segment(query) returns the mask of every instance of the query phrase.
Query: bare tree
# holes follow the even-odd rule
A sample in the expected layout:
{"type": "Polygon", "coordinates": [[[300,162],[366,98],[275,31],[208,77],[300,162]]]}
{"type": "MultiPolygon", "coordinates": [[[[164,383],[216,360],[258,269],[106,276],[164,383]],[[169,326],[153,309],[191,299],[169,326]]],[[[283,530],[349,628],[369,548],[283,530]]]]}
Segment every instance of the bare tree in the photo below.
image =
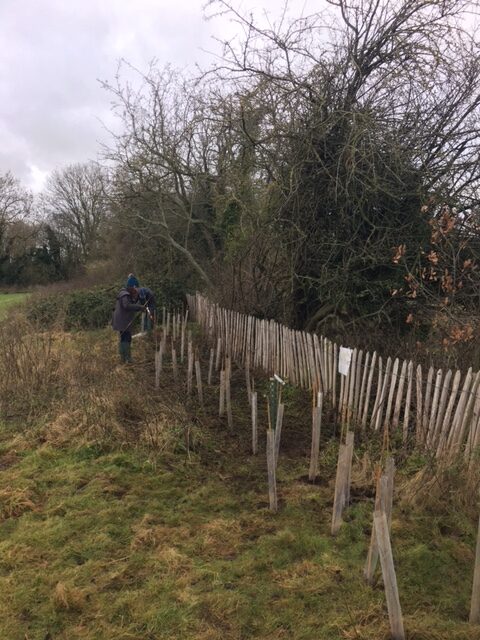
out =
{"type": "Polygon", "coordinates": [[[212,199],[219,153],[218,136],[208,98],[197,84],[186,80],[169,68],[159,71],[153,68],[145,75],[139,74],[142,88],[136,93],[118,77],[115,85],[103,84],[115,99],[115,110],[123,125],[122,134],[114,136],[114,146],[105,150],[106,158],[116,164],[113,197],[122,208],[126,223],[147,240],[154,238],[171,247],[195,272],[207,287],[211,285],[209,262],[215,261],[218,248],[212,199]]]}
{"type": "Polygon", "coordinates": [[[462,0],[403,0],[399,2],[331,0],[323,4],[329,15],[321,12],[288,23],[284,18],[274,27],[259,28],[250,15],[242,15],[231,3],[221,0],[209,4],[236,20],[245,38],[225,43],[224,61],[216,68],[217,77],[234,85],[240,95],[254,95],[262,120],[250,134],[257,164],[278,195],[272,215],[290,264],[292,313],[298,324],[314,327],[331,320],[367,318],[390,321],[395,315],[396,304],[389,292],[402,284],[405,274],[392,262],[393,248],[403,244],[408,265],[419,261],[430,236],[430,222],[446,204],[462,211],[473,209],[479,202],[480,151],[480,52],[474,37],[465,28],[465,18],[479,3],[462,0]]]}
{"type": "Polygon", "coordinates": [[[0,175],[0,243],[4,246],[6,239],[7,231],[12,229],[15,223],[18,223],[27,218],[31,211],[32,201],[32,196],[27,190],[23,188],[18,180],[8,171],[6,174],[0,175]]]}
{"type": "Polygon", "coordinates": [[[41,207],[48,222],[64,239],[67,243],[76,247],[80,262],[84,262],[98,250],[101,242],[101,229],[108,216],[107,180],[105,171],[96,163],[91,162],[84,164],[74,164],[62,169],[54,171],[48,180],[45,190],[41,197],[41,207]]]}

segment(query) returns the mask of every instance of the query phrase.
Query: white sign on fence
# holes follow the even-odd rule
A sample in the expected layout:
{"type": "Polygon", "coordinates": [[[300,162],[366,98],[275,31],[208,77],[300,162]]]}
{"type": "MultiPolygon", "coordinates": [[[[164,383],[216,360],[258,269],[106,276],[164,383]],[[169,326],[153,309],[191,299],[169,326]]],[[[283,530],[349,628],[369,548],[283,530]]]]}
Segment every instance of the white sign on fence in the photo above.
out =
{"type": "Polygon", "coordinates": [[[352,357],[352,349],[343,347],[340,347],[339,355],[338,368],[339,373],[345,376],[349,375],[348,374],[350,365],[352,357]]]}

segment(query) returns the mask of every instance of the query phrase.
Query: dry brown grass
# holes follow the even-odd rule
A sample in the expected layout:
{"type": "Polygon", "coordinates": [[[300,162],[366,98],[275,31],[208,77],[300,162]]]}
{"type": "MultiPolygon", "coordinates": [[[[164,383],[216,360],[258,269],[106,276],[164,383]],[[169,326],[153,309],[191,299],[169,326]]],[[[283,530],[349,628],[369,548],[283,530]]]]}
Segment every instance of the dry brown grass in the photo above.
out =
{"type": "Polygon", "coordinates": [[[63,386],[60,375],[64,337],[50,332],[39,332],[23,318],[17,315],[0,324],[0,409],[5,417],[27,416],[33,413],[43,411],[54,393],[63,386]]]}
{"type": "Polygon", "coordinates": [[[198,534],[199,536],[202,556],[216,558],[230,558],[236,554],[241,545],[243,534],[242,528],[239,522],[235,519],[215,518],[200,527],[198,534]]]}
{"type": "Polygon", "coordinates": [[[302,590],[303,592],[320,593],[330,587],[332,574],[338,571],[338,566],[334,565],[330,567],[320,565],[319,563],[308,560],[301,560],[287,569],[279,571],[273,573],[273,578],[278,585],[284,589],[297,591],[302,590]]]}
{"type": "Polygon", "coordinates": [[[86,592],[71,585],[66,584],[62,582],[58,582],[55,587],[53,597],[54,606],[57,610],[76,611],[81,611],[84,607],[86,603],[86,592]]]}
{"type": "Polygon", "coordinates": [[[404,476],[397,486],[396,492],[402,505],[409,506],[435,513],[441,514],[450,509],[459,510],[475,518],[477,513],[480,481],[478,470],[468,470],[463,464],[461,460],[456,461],[446,461],[442,464],[428,464],[415,473],[409,476],[404,476]]]}
{"type": "Polygon", "coordinates": [[[156,392],[153,383],[153,345],[145,341],[136,342],[133,347],[136,364],[131,367],[118,364],[116,334],[110,331],[68,333],[59,331],[43,332],[22,318],[12,317],[0,326],[0,417],[14,420],[19,433],[35,423],[37,437],[56,446],[70,446],[73,440],[78,446],[87,443],[98,443],[119,446],[140,446],[158,453],[167,453],[185,444],[192,428],[190,418],[181,403],[172,402],[172,395],[178,395],[178,389],[156,392]]]}
{"type": "Polygon", "coordinates": [[[141,521],[134,527],[134,533],[130,545],[132,549],[139,549],[145,547],[161,547],[163,551],[168,548],[172,549],[172,543],[175,542],[179,543],[188,540],[193,537],[194,533],[187,527],[177,526],[167,526],[162,524],[158,524],[155,517],[149,514],[145,514],[141,521]]]}
{"type": "Polygon", "coordinates": [[[2,520],[13,517],[18,517],[27,511],[34,510],[36,507],[32,491],[26,488],[24,489],[13,488],[9,486],[0,488],[0,520],[2,520]]]}

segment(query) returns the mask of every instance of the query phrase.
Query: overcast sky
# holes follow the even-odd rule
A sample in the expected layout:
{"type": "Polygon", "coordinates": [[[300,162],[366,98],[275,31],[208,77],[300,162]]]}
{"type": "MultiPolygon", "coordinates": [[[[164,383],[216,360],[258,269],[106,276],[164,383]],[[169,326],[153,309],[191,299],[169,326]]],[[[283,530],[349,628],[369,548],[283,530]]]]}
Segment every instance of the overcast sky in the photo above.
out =
{"type": "MultiPolygon", "coordinates": [[[[106,134],[102,122],[108,123],[111,119],[108,94],[99,86],[98,79],[112,79],[119,59],[124,58],[138,68],[145,69],[153,58],[161,65],[168,63],[181,67],[193,66],[197,62],[207,66],[211,61],[206,51],[219,51],[213,36],[221,38],[232,33],[233,25],[223,17],[205,21],[202,0],[0,0],[0,174],[9,170],[27,186],[36,191],[40,190],[51,169],[74,162],[80,162],[96,158],[99,150],[98,140],[105,140],[106,134]]],[[[243,0],[243,7],[256,6],[255,13],[261,16],[266,10],[273,18],[280,7],[280,0],[243,0]]],[[[304,10],[305,0],[290,0],[290,11],[297,16],[304,10]]]]}

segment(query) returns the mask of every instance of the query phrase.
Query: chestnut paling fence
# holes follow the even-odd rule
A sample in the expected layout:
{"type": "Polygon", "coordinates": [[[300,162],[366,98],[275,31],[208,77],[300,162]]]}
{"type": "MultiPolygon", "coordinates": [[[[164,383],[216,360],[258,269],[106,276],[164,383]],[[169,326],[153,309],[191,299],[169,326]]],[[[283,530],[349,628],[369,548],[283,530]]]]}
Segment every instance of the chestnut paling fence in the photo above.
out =
{"type": "MultiPolygon", "coordinates": [[[[390,537],[394,488],[395,465],[392,457],[388,456],[390,435],[405,443],[422,447],[441,460],[454,456],[464,460],[469,470],[473,467],[476,449],[480,443],[480,373],[455,371],[430,368],[424,371],[412,362],[355,349],[346,351],[325,337],[294,330],[275,322],[224,309],[198,293],[187,297],[187,313],[163,311],[161,338],[155,349],[155,387],[159,387],[164,358],[171,359],[171,370],[176,381],[180,375],[179,365],[186,361],[186,392],[191,397],[195,379],[199,403],[202,407],[204,393],[200,360],[206,342],[209,347],[207,386],[212,384],[214,370],[218,373],[219,415],[227,417],[229,430],[233,429],[231,382],[233,361],[244,370],[252,423],[252,454],[258,454],[257,394],[251,383],[251,375],[277,374],[292,384],[313,391],[312,428],[309,479],[314,482],[319,471],[318,461],[322,410],[328,404],[342,426],[337,466],[332,514],[331,532],[334,536],[343,524],[342,515],[350,500],[351,473],[355,430],[365,434],[382,431],[386,459],[377,468],[376,494],[370,542],[364,570],[365,581],[374,585],[376,572],[380,564],[384,587],[392,640],[406,640],[390,537]],[[201,326],[201,338],[194,341],[186,323],[189,317],[201,326]]],[[[276,477],[284,411],[277,384],[272,382],[268,396],[269,423],[266,434],[266,453],[270,510],[276,512],[278,507],[276,477]]],[[[480,529],[479,525],[469,621],[480,624],[480,529]]]]}
{"type": "Polygon", "coordinates": [[[190,317],[200,325],[204,334],[216,349],[215,362],[226,356],[247,369],[262,370],[269,375],[277,374],[293,385],[321,392],[325,402],[335,409],[343,425],[366,432],[383,430],[392,435],[400,430],[404,442],[414,439],[417,445],[429,451],[437,457],[462,455],[468,465],[472,465],[475,451],[480,443],[480,372],[437,369],[424,369],[410,361],[387,357],[358,349],[353,349],[347,376],[340,374],[338,368],[341,347],[325,337],[303,331],[293,330],[273,320],[267,320],[225,309],[198,293],[187,297],[190,317]]]}

